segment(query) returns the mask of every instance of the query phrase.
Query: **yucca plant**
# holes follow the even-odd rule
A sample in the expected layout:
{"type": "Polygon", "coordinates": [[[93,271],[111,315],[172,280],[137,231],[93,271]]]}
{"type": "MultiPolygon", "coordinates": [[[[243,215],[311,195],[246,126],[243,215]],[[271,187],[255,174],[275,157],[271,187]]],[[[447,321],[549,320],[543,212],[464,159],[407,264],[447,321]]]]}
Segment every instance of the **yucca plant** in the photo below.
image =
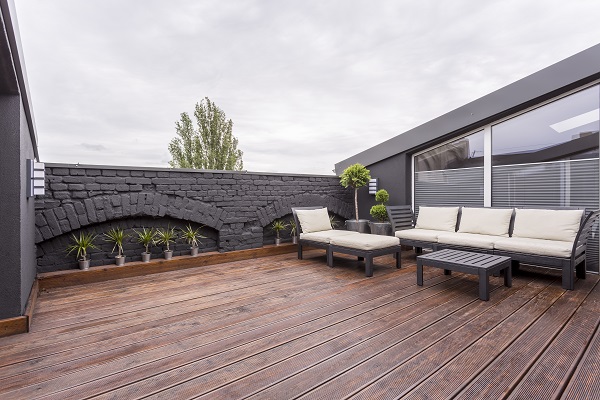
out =
{"type": "Polygon", "coordinates": [[[115,259],[116,264],[120,266],[124,264],[125,260],[125,256],[123,254],[123,245],[124,239],[128,237],[128,236],[121,227],[111,229],[105,233],[104,232],[105,241],[110,242],[114,244],[112,251],[114,253],[117,248],[118,254],[115,259]]]}
{"type": "Polygon", "coordinates": [[[171,259],[172,255],[172,250],[170,250],[170,243],[174,243],[177,236],[175,229],[169,226],[166,228],[161,228],[157,229],[156,234],[156,243],[166,245],[166,250],[164,251],[166,259],[171,259]]]}
{"type": "Polygon", "coordinates": [[[339,226],[339,222],[336,220],[334,215],[330,215],[329,217],[330,223],[333,229],[337,228],[339,226]]]}
{"type": "Polygon", "coordinates": [[[87,260],[87,253],[89,249],[97,249],[97,246],[93,243],[97,236],[96,234],[92,233],[86,233],[80,232],[79,236],[72,235],[72,239],[74,243],[67,247],[67,254],[72,254],[70,253],[76,252],[76,256],[78,260],[87,260]]]}
{"type": "Polygon", "coordinates": [[[271,225],[270,224],[270,229],[276,233],[276,245],[280,245],[280,231],[284,230],[287,228],[287,224],[283,221],[282,221],[278,219],[274,221],[273,221],[271,225]]]}
{"type": "Polygon", "coordinates": [[[290,236],[292,237],[292,241],[295,245],[297,242],[297,237],[296,235],[298,231],[297,226],[294,219],[289,222],[290,232],[290,236]]]}
{"type": "Polygon", "coordinates": [[[199,243],[198,244],[199,239],[204,238],[206,237],[202,235],[201,236],[200,231],[201,227],[195,229],[191,227],[192,226],[188,224],[184,229],[180,229],[181,233],[181,235],[191,247],[198,247],[199,243]]]}
{"type": "Polygon", "coordinates": [[[97,246],[93,243],[97,236],[96,234],[92,233],[86,233],[80,232],[79,236],[72,235],[72,239],[73,243],[67,247],[68,255],[76,251],[76,255],[79,265],[80,269],[85,270],[89,269],[90,260],[87,256],[90,249],[97,249],[97,246]]]}
{"type": "Polygon", "coordinates": [[[145,247],[145,253],[150,253],[149,250],[150,245],[154,243],[156,237],[156,233],[153,228],[142,227],[140,231],[133,229],[137,236],[137,241],[145,247]]]}
{"type": "Polygon", "coordinates": [[[123,245],[124,239],[128,237],[128,236],[121,227],[110,229],[110,230],[104,233],[105,241],[110,242],[114,244],[112,251],[114,253],[116,248],[119,251],[117,257],[123,257],[123,245]]]}
{"type": "Polygon", "coordinates": [[[156,237],[156,233],[153,228],[150,228],[142,227],[141,231],[134,230],[138,237],[137,238],[138,243],[142,244],[144,246],[146,254],[147,253],[149,253],[149,249],[150,245],[154,243],[156,237]]]}

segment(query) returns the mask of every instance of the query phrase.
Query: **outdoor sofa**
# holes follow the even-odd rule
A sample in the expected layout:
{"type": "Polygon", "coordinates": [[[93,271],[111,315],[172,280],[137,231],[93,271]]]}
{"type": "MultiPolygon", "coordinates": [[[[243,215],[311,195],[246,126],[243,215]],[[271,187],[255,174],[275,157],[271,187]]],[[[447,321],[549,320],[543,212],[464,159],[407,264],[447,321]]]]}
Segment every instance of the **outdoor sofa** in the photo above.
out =
{"type": "Polygon", "coordinates": [[[589,234],[600,213],[600,209],[586,215],[585,210],[580,208],[542,209],[512,208],[432,207],[421,206],[413,228],[411,206],[388,206],[388,214],[395,236],[399,238],[402,245],[414,247],[417,252],[421,252],[423,248],[429,248],[435,251],[447,248],[486,253],[511,257],[514,267],[518,267],[520,262],[562,270],[562,285],[565,289],[574,290],[574,276],[585,279],[586,246],[589,234]]]}
{"type": "Polygon", "coordinates": [[[400,253],[401,249],[399,239],[395,237],[360,233],[354,231],[340,230],[334,230],[331,225],[327,208],[321,207],[296,207],[291,210],[299,234],[298,241],[298,259],[303,259],[303,247],[307,246],[326,250],[328,267],[333,267],[333,253],[337,252],[356,256],[360,259],[364,259],[365,265],[365,274],[368,278],[373,275],[373,258],[381,255],[394,254],[396,258],[396,267],[400,269],[400,253]]]}

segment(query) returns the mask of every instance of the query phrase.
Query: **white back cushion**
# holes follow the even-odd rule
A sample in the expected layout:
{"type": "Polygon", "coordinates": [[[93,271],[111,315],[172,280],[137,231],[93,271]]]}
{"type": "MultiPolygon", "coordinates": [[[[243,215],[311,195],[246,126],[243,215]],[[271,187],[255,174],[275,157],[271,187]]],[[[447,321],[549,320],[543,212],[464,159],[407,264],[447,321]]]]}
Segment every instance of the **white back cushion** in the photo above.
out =
{"type": "Polygon", "coordinates": [[[583,210],[553,210],[531,209],[516,209],[516,213],[513,233],[513,237],[530,238],[573,242],[579,229],[583,212],[583,210]]]}
{"type": "Polygon", "coordinates": [[[455,230],[458,212],[459,207],[431,207],[421,206],[419,209],[419,214],[415,228],[422,229],[426,229],[446,231],[454,232],[455,230]]]}
{"type": "Polygon", "coordinates": [[[511,217],[513,209],[472,208],[467,208],[463,207],[458,232],[508,237],[511,217]]]}
{"type": "Polygon", "coordinates": [[[310,210],[296,210],[296,214],[298,218],[303,233],[307,233],[324,231],[332,229],[327,208],[320,208],[322,209],[310,210]]]}

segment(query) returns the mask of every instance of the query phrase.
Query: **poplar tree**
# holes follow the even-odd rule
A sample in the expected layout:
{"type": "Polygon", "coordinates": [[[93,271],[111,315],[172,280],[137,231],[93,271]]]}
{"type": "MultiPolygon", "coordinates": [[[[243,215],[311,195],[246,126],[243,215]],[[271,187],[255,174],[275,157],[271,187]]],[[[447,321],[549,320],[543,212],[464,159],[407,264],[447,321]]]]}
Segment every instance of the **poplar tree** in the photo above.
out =
{"type": "Polygon", "coordinates": [[[207,97],[200,102],[196,104],[194,114],[196,121],[196,128],[187,112],[183,112],[179,121],[176,122],[176,137],[171,140],[169,147],[172,159],[169,163],[172,168],[180,168],[222,170],[243,170],[242,150],[237,149],[238,140],[232,133],[233,123],[231,119],[227,120],[224,112],[207,97]]]}

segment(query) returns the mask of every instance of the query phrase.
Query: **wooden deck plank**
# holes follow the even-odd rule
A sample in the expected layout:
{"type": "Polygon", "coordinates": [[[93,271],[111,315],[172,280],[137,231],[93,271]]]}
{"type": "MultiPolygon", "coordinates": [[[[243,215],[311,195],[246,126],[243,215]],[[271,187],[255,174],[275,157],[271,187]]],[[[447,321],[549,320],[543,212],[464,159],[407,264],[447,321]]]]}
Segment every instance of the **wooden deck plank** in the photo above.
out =
{"type": "MultiPolygon", "coordinates": [[[[202,392],[208,392],[228,383],[233,379],[237,382],[240,378],[301,353],[305,354],[310,349],[323,347],[328,351],[351,345],[356,341],[356,337],[366,338],[376,335],[378,331],[388,329],[401,323],[402,318],[410,319],[427,308],[420,303],[435,298],[455,297],[457,293],[449,290],[457,284],[448,284],[448,277],[440,276],[430,281],[433,286],[431,291],[421,291],[414,288],[405,291],[401,297],[376,308],[357,306],[339,313],[333,318],[326,318],[310,325],[311,332],[303,332],[297,328],[292,328],[279,332],[271,337],[262,339],[267,344],[256,348],[257,342],[237,348],[233,351],[224,352],[207,359],[193,363],[158,376],[153,376],[149,382],[139,382],[131,387],[117,393],[126,397],[137,395],[148,395],[169,388],[171,389],[160,393],[160,397],[182,398],[202,392]]],[[[233,398],[240,397],[228,394],[215,393],[216,398],[233,398]]],[[[317,359],[324,357],[323,351],[315,351],[317,359]]],[[[256,377],[250,378],[256,381],[256,377]]]]}
{"type": "Polygon", "coordinates": [[[567,383],[571,377],[574,370],[580,361],[600,322],[600,287],[597,277],[588,277],[587,280],[595,279],[597,284],[564,328],[550,344],[544,353],[508,397],[511,399],[526,398],[558,398],[563,392],[567,383]]]}
{"type": "Polygon", "coordinates": [[[459,351],[501,322],[512,315],[528,304],[533,296],[549,297],[546,293],[547,286],[533,282],[497,304],[493,298],[488,302],[481,302],[479,307],[465,310],[466,314],[460,313],[451,314],[444,324],[445,328],[441,330],[439,325],[433,326],[389,348],[370,359],[301,397],[314,399],[332,397],[343,397],[352,395],[360,391],[360,398],[375,398],[379,393],[391,390],[400,393],[408,386],[430,372],[433,366],[445,363],[459,351]],[[391,379],[394,383],[392,387],[377,383],[384,378],[387,384],[391,379]],[[452,325],[458,319],[460,323],[452,325]]]}
{"type": "Polygon", "coordinates": [[[454,398],[459,399],[486,398],[490,399],[503,398],[510,392],[513,382],[517,382],[528,369],[537,361],[537,357],[568,321],[595,284],[594,279],[589,279],[576,291],[566,291],[536,320],[522,321],[526,324],[518,328],[508,320],[488,333],[442,368],[419,383],[418,382],[404,394],[406,399],[416,399],[425,394],[432,399],[454,398]],[[445,385],[438,384],[446,381],[445,385]]]}
{"type": "MultiPolygon", "coordinates": [[[[155,343],[148,348],[143,346],[136,347],[136,352],[101,364],[95,364],[92,359],[88,364],[85,359],[79,362],[85,369],[63,376],[32,376],[35,380],[44,379],[43,382],[31,383],[13,394],[22,397],[51,393],[61,387],[66,382],[76,381],[78,384],[95,381],[100,377],[126,371],[133,365],[139,366],[149,363],[158,365],[162,362],[167,362],[175,367],[179,361],[174,355],[182,354],[194,358],[202,346],[208,356],[214,350],[210,343],[223,341],[230,346],[236,346],[244,343],[245,337],[240,333],[244,333],[250,337],[271,334],[282,326],[287,327],[291,320],[303,324],[322,317],[326,315],[364,302],[370,299],[375,299],[392,286],[397,286],[394,291],[399,291],[404,288],[395,282],[379,285],[374,284],[375,280],[366,280],[364,286],[373,285],[371,289],[364,290],[359,294],[352,292],[346,297],[324,305],[319,300],[303,303],[298,306],[269,314],[270,322],[266,324],[264,318],[255,318],[241,322],[233,326],[220,327],[208,333],[204,332],[196,332],[185,339],[174,343],[165,338],[164,345],[157,348],[155,343]],[[225,340],[222,333],[226,333],[225,340]]],[[[405,287],[412,284],[412,277],[406,276],[405,287]]],[[[100,382],[100,389],[106,387],[100,382]]],[[[77,394],[72,398],[78,398],[81,394],[77,394]]],[[[4,392],[0,387],[0,393],[4,392]]]]}
{"type": "Polygon", "coordinates": [[[600,350],[600,285],[596,276],[576,283],[575,291],[564,291],[553,275],[522,271],[514,279],[512,288],[503,287],[501,278],[491,278],[492,297],[488,303],[477,299],[477,277],[462,274],[444,275],[440,269],[426,269],[427,286],[417,287],[413,252],[403,252],[403,269],[396,270],[392,256],[377,258],[374,278],[364,278],[364,263],[348,256],[336,257],[336,267],[327,268],[323,251],[308,251],[303,261],[290,254],[87,284],[79,287],[51,288],[40,291],[33,313],[33,333],[0,338],[0,399],[32,399],[137,398],[276,398],[430,398],[542,398],[587,398],[598,393],[600,384],[597,373],[600,350]],[[74,318],[73,309],[79,310],[79,320],[74,318]]]}

